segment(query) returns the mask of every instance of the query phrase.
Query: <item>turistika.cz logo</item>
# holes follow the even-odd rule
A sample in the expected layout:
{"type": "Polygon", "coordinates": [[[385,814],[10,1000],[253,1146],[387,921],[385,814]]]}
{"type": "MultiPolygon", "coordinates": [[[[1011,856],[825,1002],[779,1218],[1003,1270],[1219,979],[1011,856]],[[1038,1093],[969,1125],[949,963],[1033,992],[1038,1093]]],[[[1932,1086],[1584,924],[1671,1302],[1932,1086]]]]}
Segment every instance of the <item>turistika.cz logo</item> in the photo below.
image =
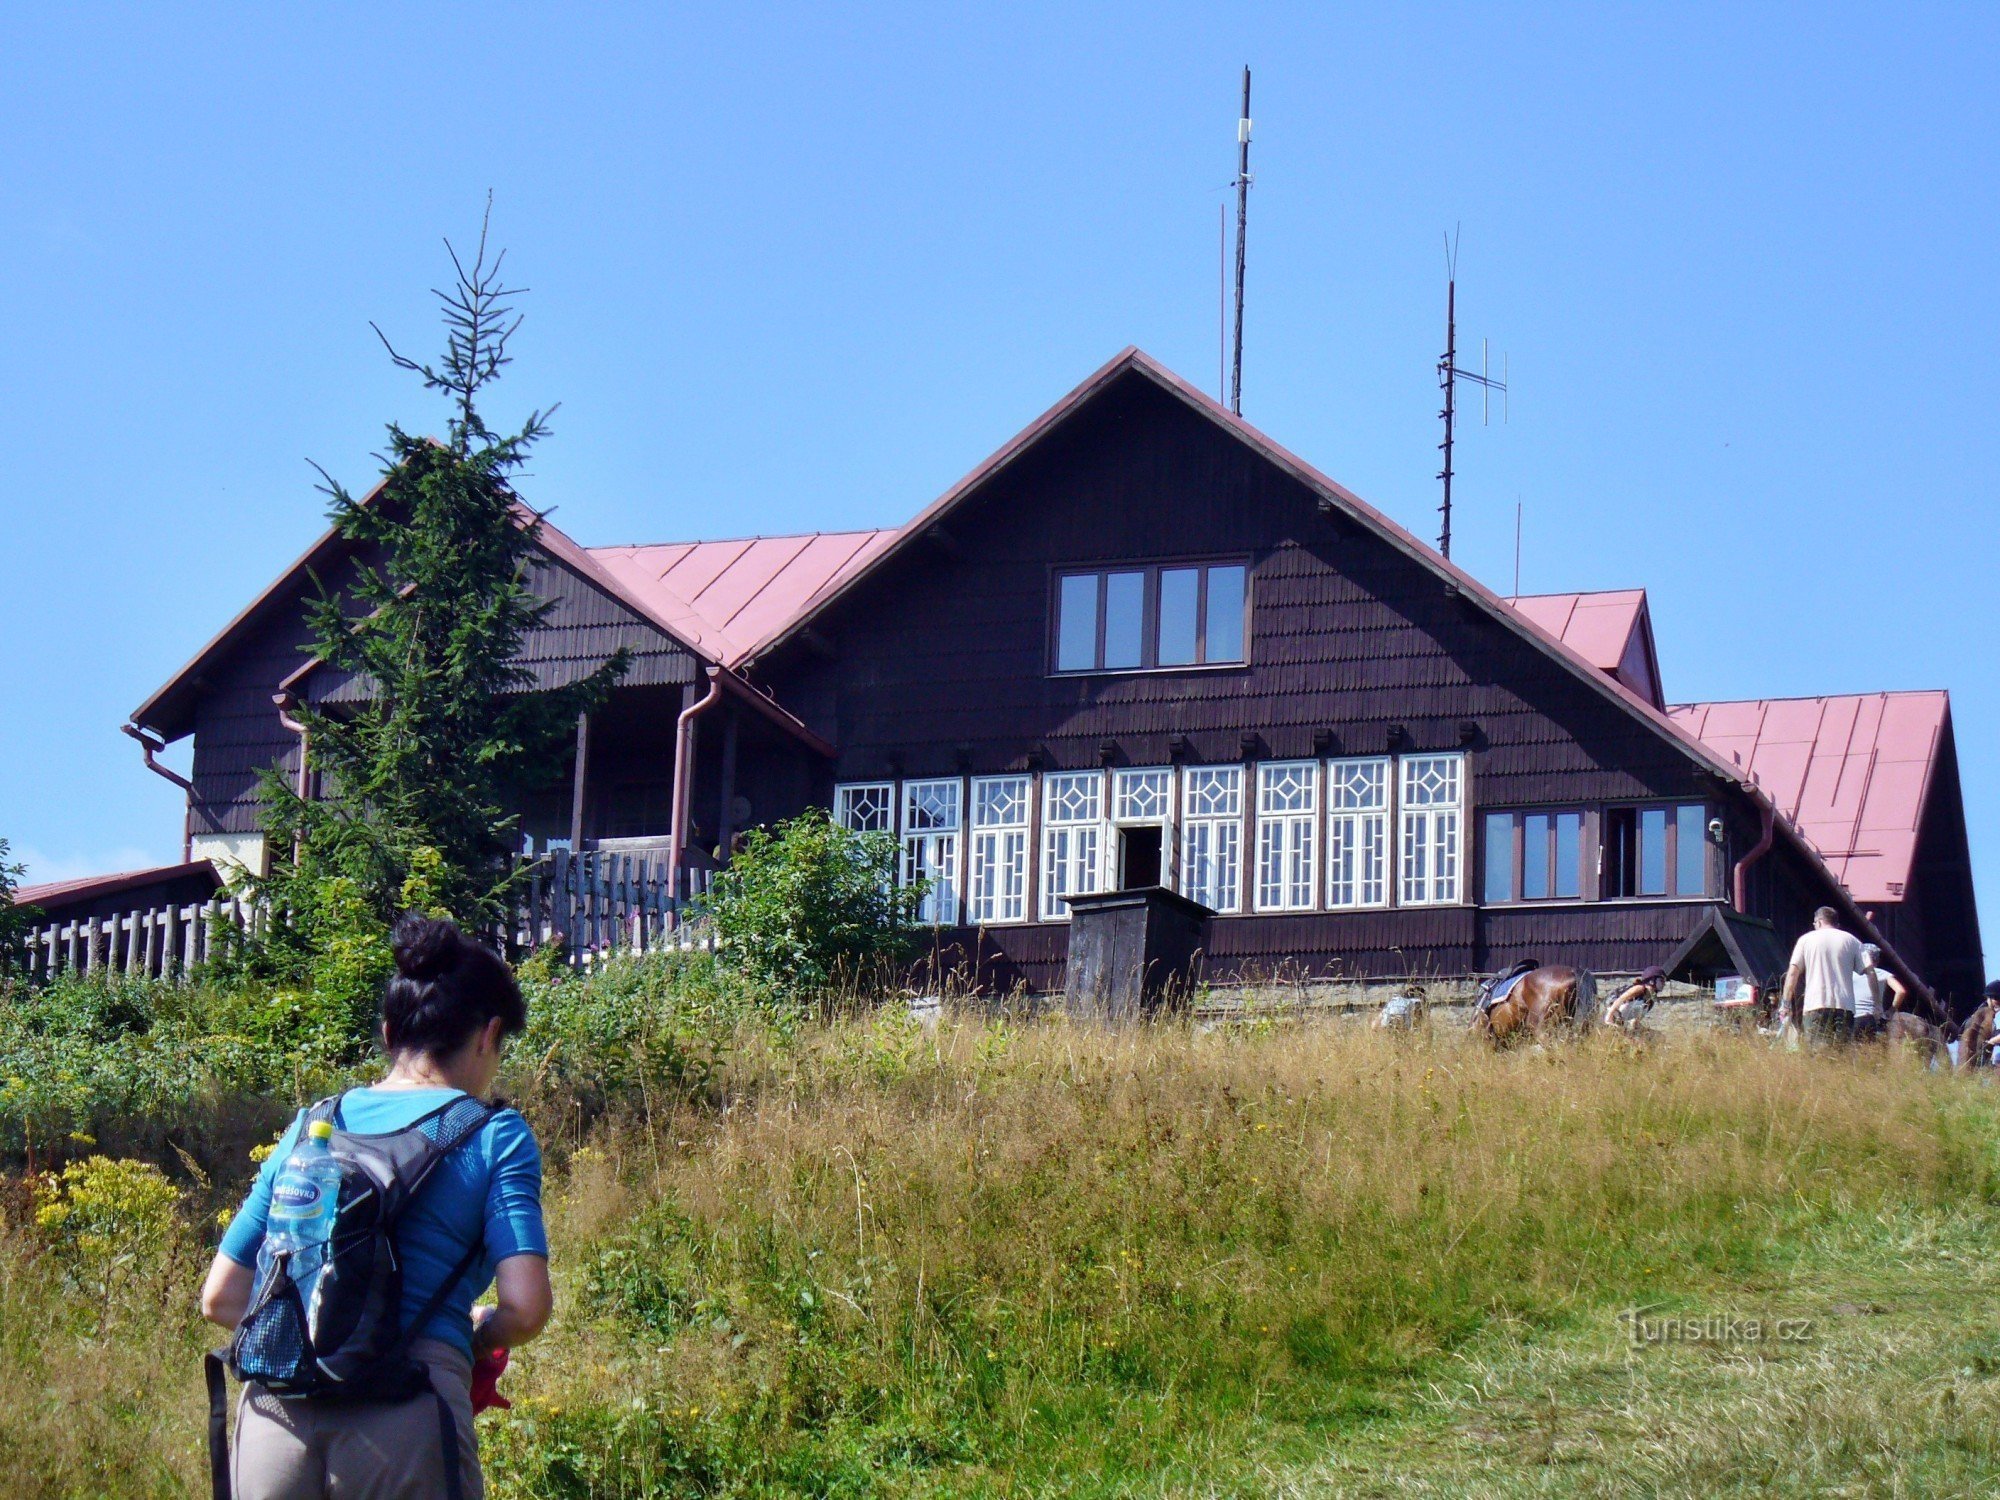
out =
{"type": "Polygon", "coordinates": [[[1769,1342],[1795,1344],[1811,1342],[1815,1335],[1812,1318],[1763,1318],[1726,1314],[1649,1316],[1646,1309],[1627,1309],[1616,1314],[1619,1322],[1625,1325],[1630,1344],[1636,1348],[1672,1344],[1751,1344],[1769,1342]]]}

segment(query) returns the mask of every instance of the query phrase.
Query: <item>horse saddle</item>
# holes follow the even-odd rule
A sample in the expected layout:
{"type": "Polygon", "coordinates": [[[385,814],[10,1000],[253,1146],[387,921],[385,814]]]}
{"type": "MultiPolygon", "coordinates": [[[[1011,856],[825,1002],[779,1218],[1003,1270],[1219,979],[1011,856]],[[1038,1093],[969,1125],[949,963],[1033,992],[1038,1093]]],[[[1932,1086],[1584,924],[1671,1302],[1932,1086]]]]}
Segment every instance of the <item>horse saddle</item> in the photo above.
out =
{"type": "Polygon", "coordinates": [[[1539,960],[1521,960],[1504,973],[1493,977],[1482,986],[1479,1008],[1483,1012],[1508,997],[1523,977],[1540,967],[1539,960]]]}

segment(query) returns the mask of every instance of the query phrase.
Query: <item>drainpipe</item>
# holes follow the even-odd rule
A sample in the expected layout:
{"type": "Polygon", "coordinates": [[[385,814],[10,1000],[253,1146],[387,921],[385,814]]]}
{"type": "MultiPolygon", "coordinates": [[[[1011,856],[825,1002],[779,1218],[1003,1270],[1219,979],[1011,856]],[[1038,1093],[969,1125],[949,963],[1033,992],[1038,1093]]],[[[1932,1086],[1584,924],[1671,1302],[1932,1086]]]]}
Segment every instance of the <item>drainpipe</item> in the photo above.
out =
{"type": "Polygon", "coordinates": [[[1733,877],[1733,902],[1738,913],[1747,914],[1747,893],[1749,869],[1769,851],[1774,840],[1775,826],[1775,809],[1769,798],[1745,783],[1743,789],[1750,792],[1758,804],[1761,822],[1759,840],[1735,865],[1733,877]]]}
{"type": "Polygon", "coordinates": [[[298,736],[300,744],[299,762],[295,789],[301,800],[308,800],[309,772],[307,761],[309,746],[309,732],[306,725],[291,716],[291,711],[298,705],[294,695],[288,691],[274,695],[273,700],[279,711],[279,721],[282,727],[298,736]]]}
{"type": "MultiPolygon", "coordinates": [[[[305,724],[291,716],[291,710],[297,706],[297,700],[290,691],[281,691],[272,697],[279,711],[279,721],[281,726],[299,737],[299,758],[295,789],[301,801],[309,800],[310,774],[308,766],[309,732],[305,724]]],[[[292,853],[295,866],[302,862],[303,850],[303,831],[295,839],[292,853]]]]}
{"type": "Polygon", "coordinates": [[[693,721],[720,700],[723,692],[720,667],[710,666],[708,670],[710,683],[706,696],[683,709],[678,717],[676,729],[670,859],[670,890],[677,897],[680,889],[679,877],[684,861],[688,836],[691,795],[690,776],[693,760],[693,721]]]}
{"type": "Polygon", "coordinates": [[[135,740],[141,747],[146,768],[177,786],[184,794],[183,846],[182,863],[190,861],[192,831],[191,822],[194,788],[191,780],[156,762],[155,755],[166,747],[164,742],[149,736],[135,724],[129,722],[121,727],[123,733],[135,740]]]}

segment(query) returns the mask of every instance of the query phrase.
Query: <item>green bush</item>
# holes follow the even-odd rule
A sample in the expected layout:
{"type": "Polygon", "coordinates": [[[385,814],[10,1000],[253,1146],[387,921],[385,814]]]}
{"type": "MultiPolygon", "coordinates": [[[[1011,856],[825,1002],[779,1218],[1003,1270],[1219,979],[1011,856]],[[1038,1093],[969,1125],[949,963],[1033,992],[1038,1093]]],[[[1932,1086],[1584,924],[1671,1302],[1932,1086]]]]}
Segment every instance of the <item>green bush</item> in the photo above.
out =
{"type": "Polygon", "coordinates": [[[299,1097],[345,1074],[352,1053],[344,1016],[328,1017],[314,993],[256,985],[172,984],[102,973],[62,975],[47,985],[19,991],[0,1007],[0,1153],[66,1154],[73,1143],[138,1132],[151,1138],[190,1119],[205,1118],[223,1097],[299,1097]]]}
{"type": "Polygon", "coordinates": [[[823,810],[813,809],[771,830],[754,830],[727,870],[718,876],[706,902],[722,950],[730,962],[778,995],[793,1001],[818,999],[840,990],[857,988],[907,956],[920,930],[917,918],[923,883],[896,884],[897,847],[890,835],[856,833],[835,825],[823,810]]]}
{"type": "Polygon", "coordinates": [[[528,1027],[516,1045],[506,1091],[525,1105],[586,1123],[625,1099],[642,1105],[687,1100],[712,1089],[744,1020],[763,1009],[760,995],[708,953],[686,952],[611,959],[585,977],[575,976],[559,964],[528,959],[518,970],[528,1004],[528,1027]]]}

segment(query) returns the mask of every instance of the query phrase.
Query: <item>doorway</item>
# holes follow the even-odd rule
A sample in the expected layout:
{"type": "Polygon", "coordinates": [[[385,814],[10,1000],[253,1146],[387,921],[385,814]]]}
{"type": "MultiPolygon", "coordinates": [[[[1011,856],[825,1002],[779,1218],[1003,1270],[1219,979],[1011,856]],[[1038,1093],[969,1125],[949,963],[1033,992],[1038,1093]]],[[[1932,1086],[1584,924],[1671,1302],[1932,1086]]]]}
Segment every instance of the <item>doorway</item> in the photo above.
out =
{"type": "Polygon", "coordinates": [[[1119,829],[1119,889],[1126,890],[1162,885],[1164,840],[1164,829],[1157,825],[1124,827],[1119,829]]]}

